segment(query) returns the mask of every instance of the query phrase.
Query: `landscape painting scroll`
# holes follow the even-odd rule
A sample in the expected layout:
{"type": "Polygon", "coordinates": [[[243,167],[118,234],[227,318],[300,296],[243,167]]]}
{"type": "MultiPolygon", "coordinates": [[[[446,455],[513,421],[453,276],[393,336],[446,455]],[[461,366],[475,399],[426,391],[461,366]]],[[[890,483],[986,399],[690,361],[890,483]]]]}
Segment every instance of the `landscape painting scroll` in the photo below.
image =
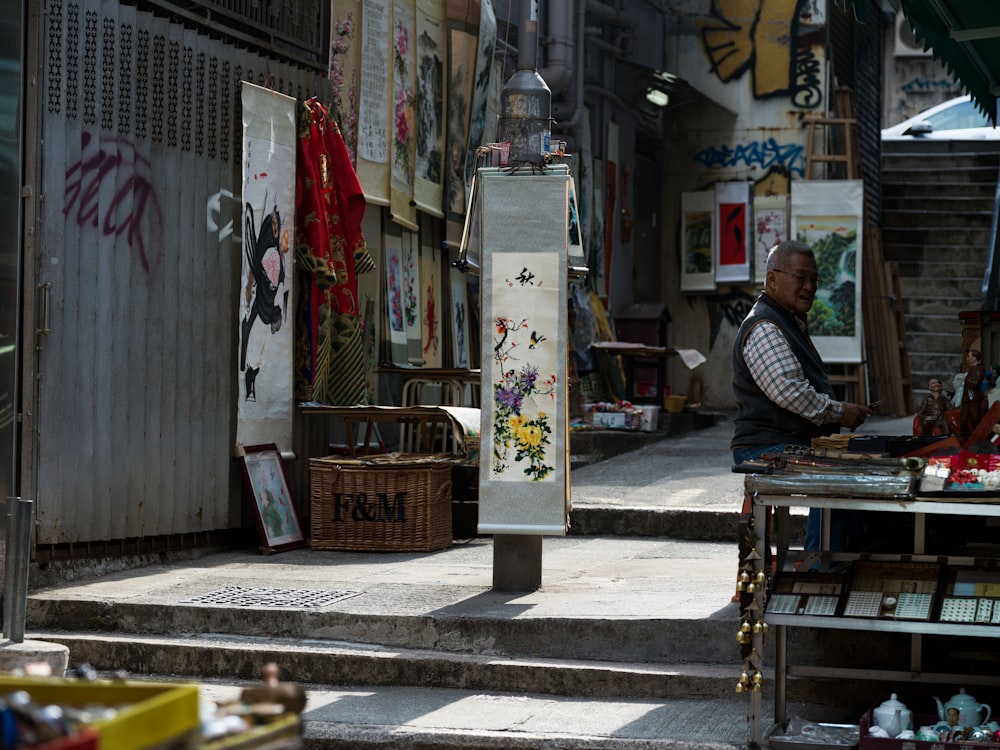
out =
{"type": "Polygon", "coordinates": [[[714,291],[715,285],[713,239],[714,241],[714,216],[715,204],[714,191],[687,192],[682,194],[681,263],[681,292],[714,291]]]}
{"type": "Polygon", "coordinates": [[[835,181],[796,181],[791,192],[791,237],[809,245],[815,253],[819,278],[816,297],[809,315],[811,337],[821,356],[829,363],[860,363],[862,359],[862,254],[863,182],[859,180],[839,180],[835,181]]]}

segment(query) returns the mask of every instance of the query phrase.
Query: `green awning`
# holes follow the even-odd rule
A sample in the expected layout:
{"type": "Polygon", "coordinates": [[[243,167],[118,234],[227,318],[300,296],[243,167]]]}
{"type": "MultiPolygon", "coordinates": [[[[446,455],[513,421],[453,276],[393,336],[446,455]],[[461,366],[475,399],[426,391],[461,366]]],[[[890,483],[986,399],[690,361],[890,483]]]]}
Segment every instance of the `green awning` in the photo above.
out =
{"type": "MultiPolygon", "coordinates": [[[[1000,94],[1000,0],[899,0],[899,4],[913,31],[915,38],[939,60],[974,99],[985,114],[996,124],[997,118],[997,98],[1000,94]]],[[[859,22],[865,22],[865,0],[833,0],[846,11],[851,8],[859,22]]]]}

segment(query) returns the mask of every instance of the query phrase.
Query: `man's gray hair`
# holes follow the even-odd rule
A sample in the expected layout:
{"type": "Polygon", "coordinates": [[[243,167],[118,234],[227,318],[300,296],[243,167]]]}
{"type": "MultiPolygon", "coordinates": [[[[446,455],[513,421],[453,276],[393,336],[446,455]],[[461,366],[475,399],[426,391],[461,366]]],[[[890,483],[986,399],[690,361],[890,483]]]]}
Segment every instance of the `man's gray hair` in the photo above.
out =
{"type": "Polygon", "coordinates": [[[772,247],[768,252],[767,258],[766,269],[770,270],[774,268],[777,262],[787,260],[793,257],[802,255],[807,256],[815,261],[815,255],[810,246],[802,242],[794,240],[785,240],[772,247]]]}

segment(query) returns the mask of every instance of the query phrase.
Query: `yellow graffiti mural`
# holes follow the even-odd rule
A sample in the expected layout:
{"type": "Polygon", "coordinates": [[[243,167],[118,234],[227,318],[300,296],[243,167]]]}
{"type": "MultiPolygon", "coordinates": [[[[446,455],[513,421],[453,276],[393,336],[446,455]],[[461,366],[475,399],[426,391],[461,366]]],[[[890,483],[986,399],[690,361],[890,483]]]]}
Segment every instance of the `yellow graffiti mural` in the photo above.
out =
{"type": "Polygon", "coordinates": [[[711,62],[713,71],[724,83],[733,80],[749,70],[751,74],[754,96],[760,98],[789,92],[793,84],[794,32],[800,0],[712,0],[713,20],[705,22],[701,28],[703,47],[711,62]]]}

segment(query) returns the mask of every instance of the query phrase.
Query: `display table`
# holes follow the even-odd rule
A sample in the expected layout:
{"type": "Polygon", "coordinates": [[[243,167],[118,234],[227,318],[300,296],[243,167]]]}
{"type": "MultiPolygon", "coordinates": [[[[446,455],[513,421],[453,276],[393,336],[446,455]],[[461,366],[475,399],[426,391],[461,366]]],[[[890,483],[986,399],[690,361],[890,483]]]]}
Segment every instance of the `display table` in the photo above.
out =
{"type": "MultiPolygon", "coordinates": [[[[957,676],[923,670],[921,640],[923,635],[1000,638],[1000,573],[994,572],[1000,559],[924,553],[928,516],[1000,517],[1000,493],[982,491],[921,493],[920,472],[891,467],[891,461],[877,466],[765,474],[749,474],[745,479],[745,493],[752,506],[751,533],[741,547],[741,575],[751,593],[742,603],[741,641],[744,652],[744,687],[750,694],[750,746],[758,746],[762,738],[761,709],[762,658],[765,634],[773,627],[775,642],[774,691],[775,723],[786,722],[786,681],[789,676],[890,680],[894,683],[951,683],[957,676]],[[818,628],[911,634],[910,664],[897,670],[859,669],[788,664],[788,627],[818,628]],[[878,555],[830,551],[828,524],[832,508],[910,514],[914,523],[912,553],[878,555]],[[823,508],[824,530],[820,551],[803,551],[789,546],[789,508],[823,508]]],[[[1000,674],[962,675],[963,684],[1000,684],[1000,674]]]]}
{"type": "Polygon", "coordinates": [[[443,426],[449,430],[457,452],[467,454],[472,448],[471,442],[478,442],[480,418],[478,408],[451,406],[330,406],[315,404],[300,404],[300,412],[307,415],[319,415],[336,417],[342,421],[346,429],[348,455],[354,458],[357,454],[356,430],[364,424],[364,440],[361,444],[363,454],[369,454],[374,425],[378,423],[387,423],[414,426],[418,452],[433,453],[435,440],[439,435],[439,428],[443,426]]]}

